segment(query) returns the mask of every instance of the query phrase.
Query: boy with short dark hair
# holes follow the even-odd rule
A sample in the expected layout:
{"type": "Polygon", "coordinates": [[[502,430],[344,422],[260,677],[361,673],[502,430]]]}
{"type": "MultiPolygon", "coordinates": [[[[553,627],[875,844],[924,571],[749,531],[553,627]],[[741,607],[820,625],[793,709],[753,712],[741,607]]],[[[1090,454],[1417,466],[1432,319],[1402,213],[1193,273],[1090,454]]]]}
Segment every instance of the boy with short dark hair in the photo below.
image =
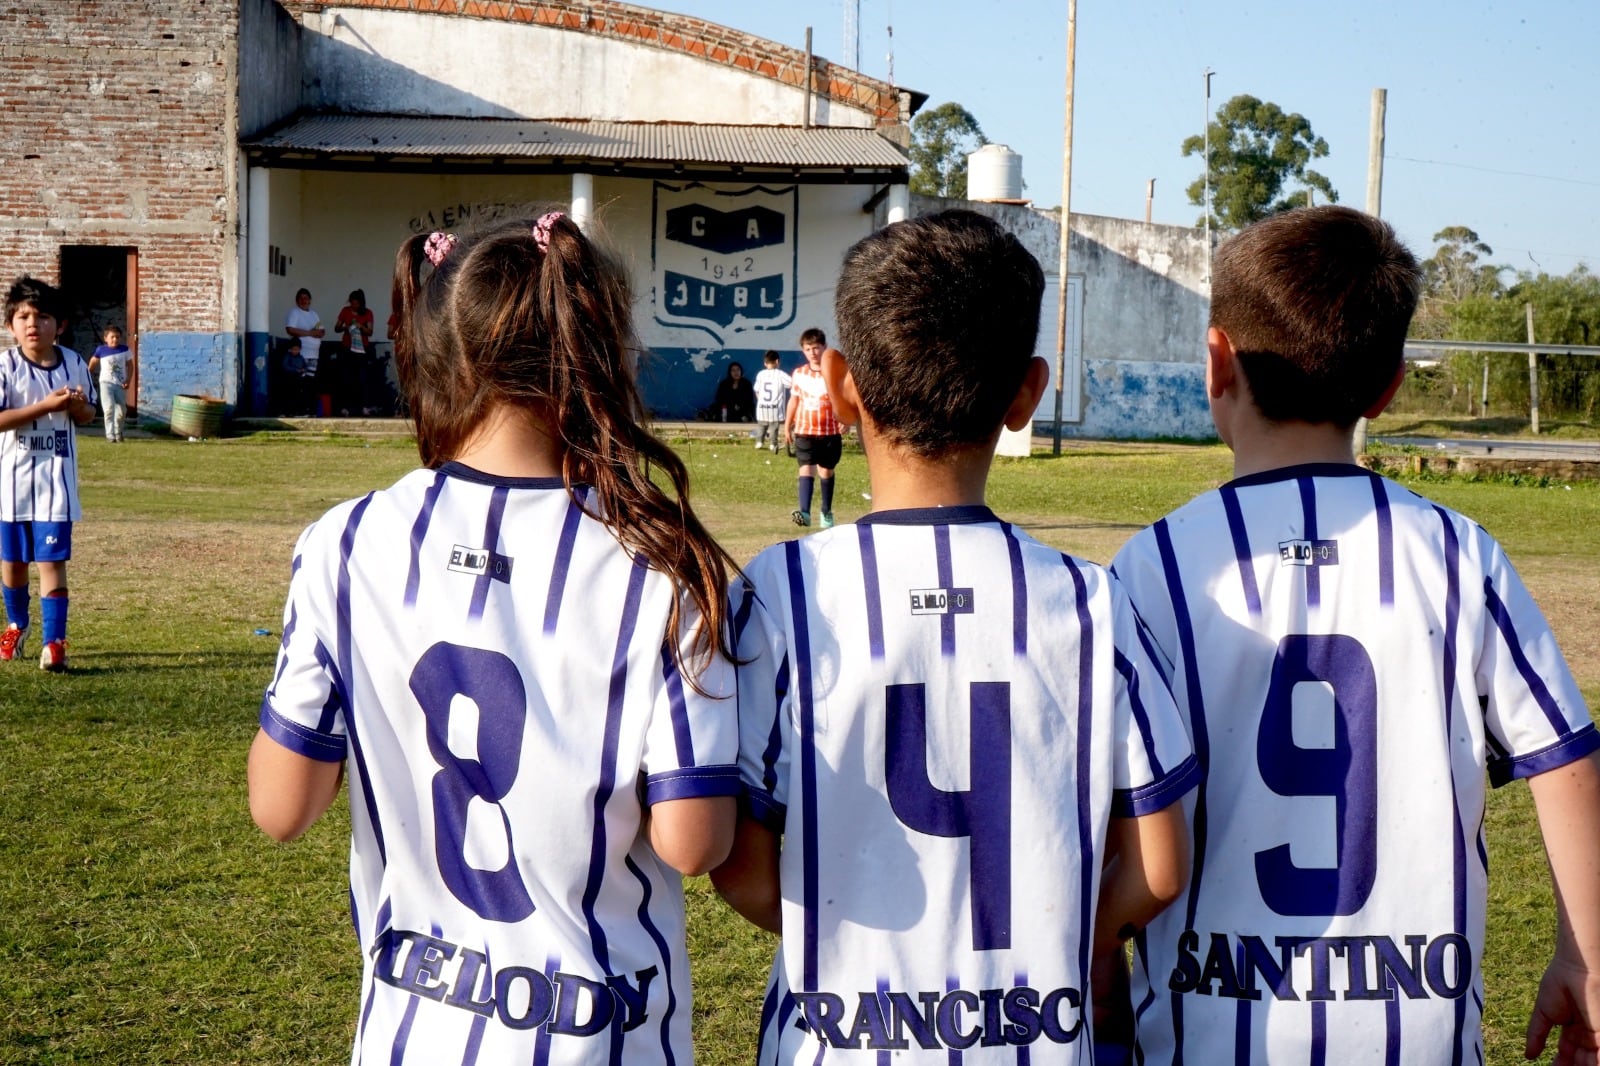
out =
{"type": "Polygon", "coordinates": [[[815,327],[801,333],[800,344],[806,362],[791,374],[791,393],[784,421],[785,442],[793,447],[798,466],[797,479],[797,509],[791,514],[794,524],[810,526],[814,484],[813,479],[820,481],[821,528],[834,526],[832,507],[834,491],[834,472],[842,454],[843,425],[836,415],[822,368],[823,355],[829,351],[824,332],[815,327]]]}
{"type": "Polygon", "coordinates": [[[759,449],[770,444],[771,453],[776,454],[780,442],[781,428],[786,414],[791,388],[791,377],[781,370],[779,353],[769,349],[763,356],[763,369],[757,374],[754,384],[758,428],[755,438],[755,447],[759,449]]]}
{"type": "Polygon", "coordinates": [[[1561,1024],[1563,1057],[1596,1047],[1600,991],[1600,739],[1546,622],[1495,540],[1473,522],[1355,464],[1353,424],[1381,412],[1403,379],[1403,345],[1422,281],[1416,261],[1385,222],[1338,206],[1297,210],[1254,225],[1223,245],[1215,258],[1206,380],[1215,425],[1235,454],[1234,479],[1135,535],[1112,566],[1173,668],[1174,692],[1186,715],[1205,779],[1191,802],[1196,857],[1187,894],[1139,937],[1132,984],[1143,1063],[1293,1062],[1442,1064],[1480,1061],[1487,859],[1483,844],[1484,784],[1529,778],[1559,899],[1558,944],[1529,1023],[1529,1058],[1561,1024]]]}
{"type": "Polygon", "coordinates": [[[1018,1058],[1029,1044],[1035,1063],[1092,1062],[1090,969],[1184,886],[1188,837],[1176,800],[1191,787],[1198,770],[1166,684],[1145,650],[1131,606],[1105,570],[1037,543],[984,506],[985,483],[1001,427],[1026,425],[1048,378],[1044,362],[1032,356],[1044,279],[1036,260],[992,221],[969,211],[951,211],[889,226],[847,252],[836,298],[846,354],[828,351],[821,365],[841,417],[858,420],[872,485],[873,512],[854,525],[772,547],[753,560],[738,594],[740,769],[749,800],[730,861],[712,874],[719,891],[749,920],[783,935],[763,1016],[760,1063],[814,1063],[825,1049],[854,1049],[943,1066],[957,1050],[1018,1058]]]}
{"type": "Polygon", "coordinates": [[[22,658],[29,625],[29,564],[38,563],[44,641],[39,665],[46,671],[66,670],[67,562],[71,554],[72,524],[82,518],[77,489],[76,441],[74,427],[93,420],[95,393],[88,367],[76,353],[55,343],[67,312],[66,301],[58,289],[25,275],[11,285],[4,304],[5,321],[18,344],[0,353],[0,583],[8,624],[0,634],[0,661],[22,658]]]}
{"type": "Polygon", "coordinates": [[[106,440],[121,444],[127,405],[128,368],[134,356],[128,346],[122,343],[122,331],[113,324],[104,330],[102,344],[96,348],[88,363],[90,375],[98,377],[106,440]]]}

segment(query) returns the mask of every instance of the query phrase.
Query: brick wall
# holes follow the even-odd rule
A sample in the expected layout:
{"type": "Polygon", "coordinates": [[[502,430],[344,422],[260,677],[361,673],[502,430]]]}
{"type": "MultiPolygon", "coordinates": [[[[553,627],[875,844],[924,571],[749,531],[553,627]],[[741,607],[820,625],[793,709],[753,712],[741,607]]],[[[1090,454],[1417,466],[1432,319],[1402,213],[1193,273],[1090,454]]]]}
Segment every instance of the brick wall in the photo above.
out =
{"type": "Polygon", "coordinates": [[[220,331],[224,323],[224,256],[232,260],[233,166],[229,121],[231,73],[236,46],[238,0],[10,0],[0,43],[0,144],[0,272],[6,280],[25,271],[56,282],[62,245],[122,245],[140,249],[140,331],[220,331]]]}
{"type": "MultiPolygon", "coordinates": [[[[717,64],[730,66],[795,86],[806,84],[806,53],[727,27],[687,16],[609,0],[337,0],[282,0],[285,7],[299,14],[353,8],[426,12],[440,15],[545,25],[689,54],[717,64]]],[[[812,62],[812,91],[837,102],[872,112],[883,127],[902,124],[898,93],[888,84],[814,56],[812,62]]]]}

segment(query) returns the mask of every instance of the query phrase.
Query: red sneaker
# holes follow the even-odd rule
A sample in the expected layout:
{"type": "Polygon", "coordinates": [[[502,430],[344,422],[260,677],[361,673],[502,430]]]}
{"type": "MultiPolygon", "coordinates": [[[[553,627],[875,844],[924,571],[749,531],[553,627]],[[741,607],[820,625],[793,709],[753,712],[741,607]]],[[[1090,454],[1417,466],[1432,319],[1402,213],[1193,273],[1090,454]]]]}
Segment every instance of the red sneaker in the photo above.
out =
{"type": "Polygon", "coordinates": [[[40,669],[51,672],[65,672],[67,667],[66,641],[53,641],[45,644],[42,649],[40,660],[40,669]]]}
{"type": "Polygon", "coordinates": [[[12,623],[0,635],[0,660],[9,661],[23,657],[26,635],[27,631],[12,623]]]}

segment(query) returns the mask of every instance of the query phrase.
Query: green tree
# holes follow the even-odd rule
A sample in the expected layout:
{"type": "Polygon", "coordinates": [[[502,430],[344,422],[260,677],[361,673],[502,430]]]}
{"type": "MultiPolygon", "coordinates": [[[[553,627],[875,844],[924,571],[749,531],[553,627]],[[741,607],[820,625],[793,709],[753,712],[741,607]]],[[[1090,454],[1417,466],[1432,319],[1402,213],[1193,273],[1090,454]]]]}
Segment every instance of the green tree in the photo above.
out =
{"type": "MultiPolygon", "coordinates": [[[[1222,230],[1237,230],[1270,215],[1309,203],[1313,190],[1321,192],[1323,202],[1337,202],[1338,196],[1327,177],[1307,167],[1311,160],[1329,155],[1326,141],[1314,133],[1308,120],[1300,114],[1286,114],[1278,105],[1241,94],[1223,104],[1209,127],[1212,227],[1222,230]],[[1284,192],[1291,180],[1302,188],[1284,192]]],[[[1194,134],[1182,143],[1183,156],[1206,155],[1206,136],[1194,134]]],[[[1191,204],[1204,207],[1204,173],[1186,189],[1191,204]]]]}
{"type": "Polygon", "coordinates": [[[1488,263],[1486,259],[1494,253],[1471,228],[1453,224],[1432,235],[1437,247],[1432,256],[1422,262],[1424,277],[1424,292],[1410,332],[1412,336],[1431,339],[1444,339],[1452,336],[1452,310],[1460,301],[1472,296],[1492,296],[1503,291],[1505,287],[1502,277],[1510,268],[1488,263]]]}
{"type": "MultiPolygon", "coordinates": [[[[1497,271],[1494,285],[1472,292],[1447,306],[1449,339],[1524,343],[1528,340],[1525,305],[1533,304],[1535,342],[1566,345],[1600,345],[1600,277],[1581,264],[1567,275],[1520,272],[1509,286],[1500,284],[1497,271]]],[[[1591,423],[1600,400],[1600,369],[1592,356],[1543,354],[1540,358],[1540,408],[1552,415],[1574,416],[1591,423]]],[[[1527,362],[1523,356],[1488,356],[1490,408],[1500,411],[1526,411],[1529,402],[1527,362]]],[[[1456,356],[1452,361],[1481,374],[1485,356],[1456,356]]]]}
{"type": "Polygon", "coordinates": [[[967,155],[989,143],[975,117],[957,102],[948,102],[921,112],[912,120],[910,154],[913,165],[910,186],[911,192],[923,195],[964,199],[967,192],[967,155]]]}

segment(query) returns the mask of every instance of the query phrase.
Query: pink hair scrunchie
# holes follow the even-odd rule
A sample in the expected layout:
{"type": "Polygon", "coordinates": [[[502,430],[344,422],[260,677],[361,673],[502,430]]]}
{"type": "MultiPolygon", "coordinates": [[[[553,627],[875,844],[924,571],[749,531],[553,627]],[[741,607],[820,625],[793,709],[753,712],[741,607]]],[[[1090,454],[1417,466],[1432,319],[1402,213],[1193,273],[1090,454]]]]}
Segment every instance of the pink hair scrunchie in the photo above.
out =
{"type": "Polygon", "coordinates": [[[534,241],[542,252],[548,252],[549,240],[553,225],[559,219],[565,216],[563,211],[552,211],[544,214],[535,222],[533,229],[534,241]]]}
{"type": "Polygon", "coordinates": [[[424,246],[424,254],[435,268],[441,265],[457,243],[457,238],[453,233],[434,231],[427,239],[424,246]]]}

